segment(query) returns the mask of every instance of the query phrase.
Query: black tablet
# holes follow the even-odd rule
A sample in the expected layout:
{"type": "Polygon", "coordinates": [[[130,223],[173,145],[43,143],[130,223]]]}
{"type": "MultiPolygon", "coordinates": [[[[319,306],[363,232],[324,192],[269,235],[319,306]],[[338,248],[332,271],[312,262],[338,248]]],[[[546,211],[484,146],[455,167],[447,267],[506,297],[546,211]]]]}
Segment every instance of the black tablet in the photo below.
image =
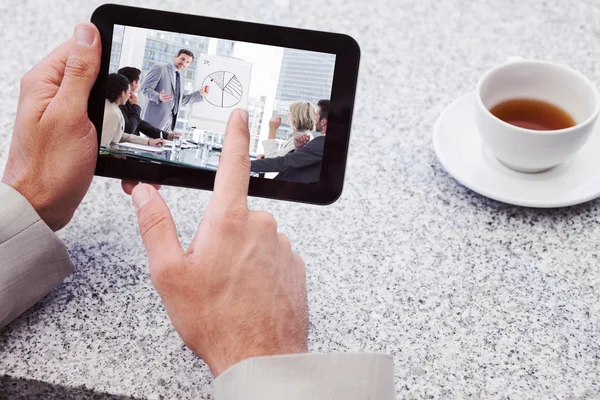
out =
{"type": "Polygon", "coordinates": [[[248,195],[323,205],[333,203],[342,193],[361,50],[356,41],[346,35],[204,17],[116,5],[103,5],[94,12],[91,20],[99,29],[102,42],[102,57],[100,73],[89,98],[89,116],[98,131],[99,153],[95,175],[191,188],[212,190],[222,147],[226,123],[233,109],[244,108],[249,114],[251,173],[248,195]]]}

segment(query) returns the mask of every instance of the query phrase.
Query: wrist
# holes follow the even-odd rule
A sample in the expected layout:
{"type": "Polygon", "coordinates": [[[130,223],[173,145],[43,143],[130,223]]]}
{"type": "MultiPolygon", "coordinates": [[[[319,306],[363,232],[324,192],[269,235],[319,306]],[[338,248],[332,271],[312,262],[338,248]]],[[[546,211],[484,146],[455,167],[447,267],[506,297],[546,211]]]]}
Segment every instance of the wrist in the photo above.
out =
{"type": "Polygon", "coordinates": [[[51,199],[47,196],[48,190],[46,190],[40,185],[31,185],[27,183],[35,181],[35,179],[24,176],[15,176],[7,172],[6,171],[1,182],[11,187],[27,200],[46,225],[54,231],[58,230],[65,226],[68,220],[63,222],[53,214],[51,205],[52,203],[51,199]]]}
{"type": "Polygon", "coordinates": [[[249,358],[264,357],[287,355],[308,353],[307,345],[303,346],[293,346],[287,349],[254,349],[256,350],[247,349],[241,354],[232,354],[228,357],[226,356],[219,359],[210,359],[201,357],[209,367],[215,378],[216,378],[228,369],[241,362],[249,358]]]}
{"type": "Polygon", "coordinates": [[[215,379],[219,376],[225,371],[240,362],[248,358],[255,357],[257,355],[249,355],[247,356],[243,356],[226,358],[214,359],[208,360],[204,358],[203,359],[209,367],[215,379]]]}
{"type": "Polygon", "coordinates": [[[271,129],[269,130],[269,134],[268,138],[271,139],[275,139],[276,137],[276,128],[275,130],[271,129]]]}
{"type": "Polygon", "coordinates": [[[276,344],[272,343],[265,343],[259,340],[259,343],[220,343],[219,350],[212,348],[205,352],[199,351],[200,349],[190,343],[186,343],[191,350],[204,360],[211,370],[215,378],[229,368],[242,361],[249,358],[293,354],[297,354],[308,353],[308,346],[307,339],[305,336],[302,340],[276,344]]]}

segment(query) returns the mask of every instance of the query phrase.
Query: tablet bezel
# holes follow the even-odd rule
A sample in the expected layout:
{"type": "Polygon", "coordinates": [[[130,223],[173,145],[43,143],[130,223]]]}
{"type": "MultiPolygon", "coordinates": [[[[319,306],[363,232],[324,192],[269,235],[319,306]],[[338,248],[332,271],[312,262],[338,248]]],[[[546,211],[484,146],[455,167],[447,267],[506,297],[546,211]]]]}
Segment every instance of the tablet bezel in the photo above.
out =
{"type": "MultiPolygon", "coordinates": [[[[269,179],[251,178],[248,195],[252,196],[323,205],[332,204],[342,194],[360,58],[360,49],[358,43],[347,35],[190,15],[118,5],[106,4],[96,9],[90,21],[99,28],[102,42],[102,57],[99,75],[90,95],[88,109],[89,117],[97,129],[99,145],[104,111],[105,97],[114,25],[120,25],[190,34],[201,36],[327,53],[336,55],[331,99],[320,181],[314,184],[305,184],[269,179]]],[[[189,167],[147,163],[128,158],[119,159],[110,156],[98,156],[95,175],[160,184],[208,190],[213,190],[216,172],[189,167]]]]}

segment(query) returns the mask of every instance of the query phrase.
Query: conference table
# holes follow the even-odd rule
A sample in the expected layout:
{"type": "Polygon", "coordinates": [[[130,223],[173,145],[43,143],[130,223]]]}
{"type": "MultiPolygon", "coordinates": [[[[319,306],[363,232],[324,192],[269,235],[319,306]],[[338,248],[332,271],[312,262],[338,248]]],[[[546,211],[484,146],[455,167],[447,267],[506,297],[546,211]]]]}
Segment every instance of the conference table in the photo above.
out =
{"type": "Polygon", "coordinates": [[[156,148],[157,151],[148,150],[140,148],[126,147],[127,144],[112,144],[109,149],[101,149],[101,154],[109,154],[117,157],[122,156],[163,164],[192,167],[216,171],[218,166],[221,153],[221,146],[213,146],[211,156],[206,160],[202,160],[203,146],[188,144],[194,147],[184,148],[176,150],[171,146],[166,146],[162,149],[156,148]]]}
{"type": "MultiPolygon", "coordinates": [[[[203,150],[203,145],[190,142],[186,142],[183,149],[175,150],[170,144],[161,149],[146,149],[140,148],[147,146],[131,147],[129,143],[113,144],[108,148],[102,148],[100,154],[103,155],[111,155],[117,158],[127,157],[148,162],[187,167],[216,171],[219,164],[222,147],[219,143],[212,146],[211,156],[204,160],[202,156],[203,150]]],[[[264,174],[251,173],[251,176],[264,176],[264,174]]],[[[250,154],[250,160],[256,159],[255,154],[250,154]]]]}

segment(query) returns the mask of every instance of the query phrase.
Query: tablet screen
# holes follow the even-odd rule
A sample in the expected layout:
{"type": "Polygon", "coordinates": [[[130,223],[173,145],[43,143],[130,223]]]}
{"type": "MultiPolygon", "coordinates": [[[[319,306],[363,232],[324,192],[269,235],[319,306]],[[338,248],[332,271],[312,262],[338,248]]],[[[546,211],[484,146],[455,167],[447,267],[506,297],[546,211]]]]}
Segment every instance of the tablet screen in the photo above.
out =
{"type": "Polygon", "coordinates": [[[258,178],[310,184],[319,183],[336,58],[333,54],[129,26],[114,25],[100,147],[100,153],[107,157],[138,159],[142,162],[174,165],[214,171],[218,166],[228,119],[233,110],[241,108],[248,110],[249,119],[251,175],[258,178]]]}

